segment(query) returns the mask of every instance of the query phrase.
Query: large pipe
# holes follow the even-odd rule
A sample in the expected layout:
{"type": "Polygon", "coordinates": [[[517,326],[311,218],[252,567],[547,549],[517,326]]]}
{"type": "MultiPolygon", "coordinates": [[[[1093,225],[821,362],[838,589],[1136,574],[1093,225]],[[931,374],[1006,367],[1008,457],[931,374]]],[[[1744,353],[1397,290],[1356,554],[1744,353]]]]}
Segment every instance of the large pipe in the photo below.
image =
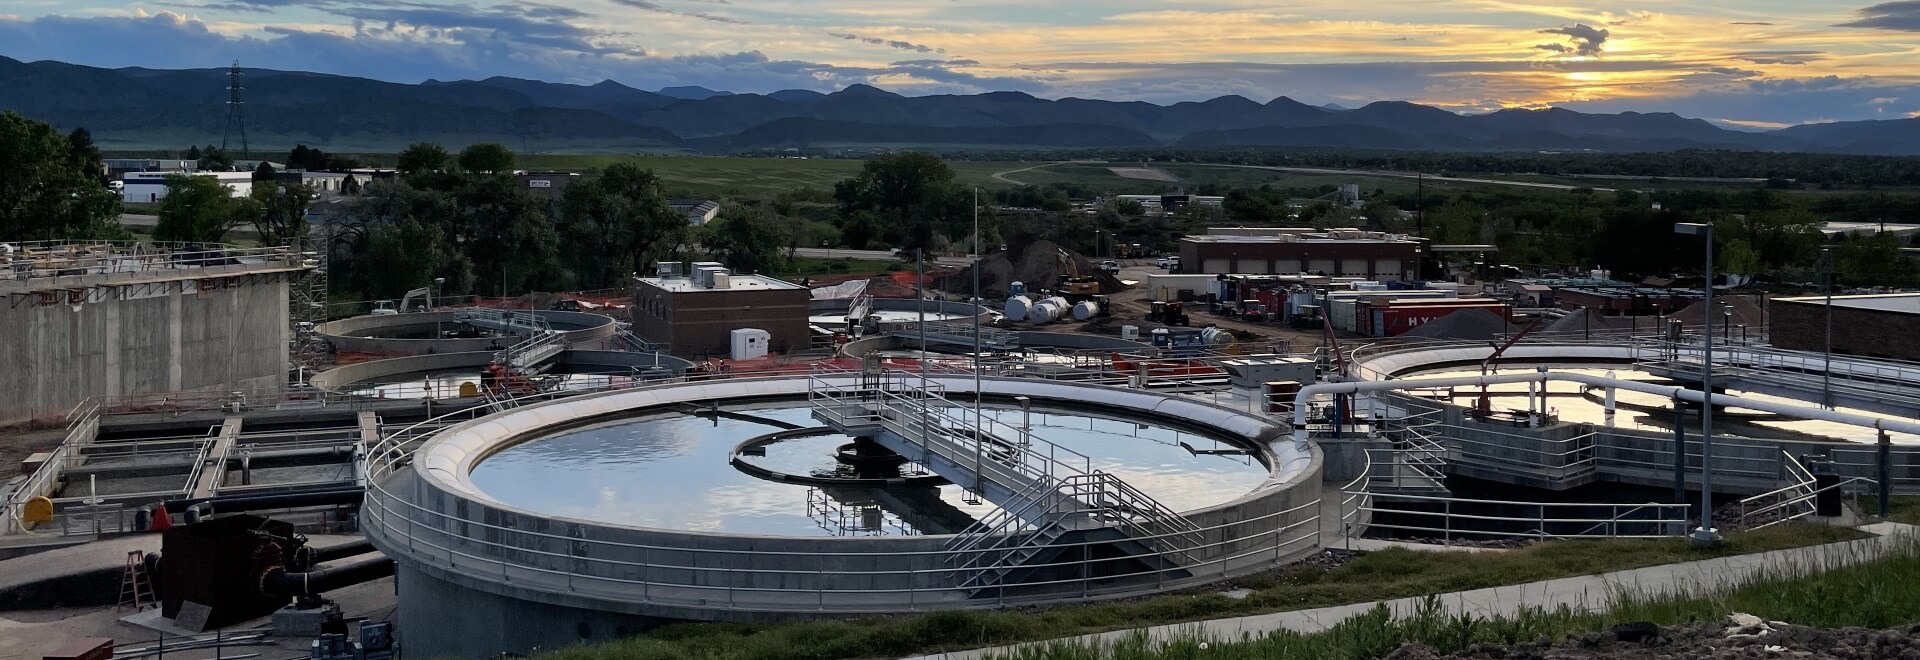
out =
{"type": "Polygon", "coordinates": [[[394,575],[393,559],[383,556],[340,566],[301,573],[290,573],[281,568],[272,569],[262,578],[261,589],[264,593],[275,596],[296,597],[314,596],[332,590],[394,575]]]}
{"type": "Polygon", "coordinates": [[[182,499],[163,502],[169,514],[181,513],[191,506],[206,505],[204,513],[228,513],[310,506],[358,504],[364,496],[364,487],[353,486],[306,492],[263,495],[238,495],[182,499]]]}
{"type": "MultiPolygon", "coordinates": [[[[1663,386],[1637,381],[1582,374],[1555,372],[1513,373],[1512,374],[1329,383],[1319,383],[1303,387],[1296,395],[1293,424],[1295,441],[1305,443],[1309,436],[1306,428],[1307,404],[1312,397],[1325,394],[1343,394],[1446,387],[1456,387],[1558,381],[1635,391],[1704,405],[1707,399],[1702,392],[1683,387],[1663,386]]],[[[1848,413],[1816,407],[1800,406],[1715,393],[1713,405],[1758,410],[1798,418],[1828,421],[1853,426],[1920,435],[1920,423],[1848,413]]]]}

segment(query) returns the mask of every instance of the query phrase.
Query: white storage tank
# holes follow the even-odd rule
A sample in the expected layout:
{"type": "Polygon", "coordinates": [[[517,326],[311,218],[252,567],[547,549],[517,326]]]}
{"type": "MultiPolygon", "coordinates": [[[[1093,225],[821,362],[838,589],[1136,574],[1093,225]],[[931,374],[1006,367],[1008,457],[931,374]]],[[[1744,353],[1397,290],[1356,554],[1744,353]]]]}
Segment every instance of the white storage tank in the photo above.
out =
{"type": "Polygon", "coordinates": [[[1083,301],[1073,306],[1072,311],[1073,318],[1077,321],[1089,321],[1098,315],[1100,310],[1098,304],[1090,300],[1088,301],[1083,301]]]}
{"type": "Polygon", "coordinates": [[[770,333],[761,329],[744,328],[732,330],[731,335],[731,360],[751,360],[765,357],[769,354],[770,333]]]}
{"type": "Polygon", "coordinates": [[[1027,320],[1033,307],[1032,301],[1023,296],[1012,296],[1006,302],[1004,313],[1006,320],[1014,322],[1023,322],[1027,320]]]}
{"type": "Polygon", "coordinates": [[[1045,324],[1052,323],[1061,319],[1068,314],[1071,307],[1064,298],[1056,296],[1044,299],[1034,304],[1028,315],[1027,321],[1034,324],[1045,324]]]}
{"type": "Polygon", "coordinates": [[[1216,327],[1210,327],[1202,330],[1201,337],[1203,343],[1209,345],[1222,345],[1234,343],[1235,337],[1229,332],[1216,327]]]}

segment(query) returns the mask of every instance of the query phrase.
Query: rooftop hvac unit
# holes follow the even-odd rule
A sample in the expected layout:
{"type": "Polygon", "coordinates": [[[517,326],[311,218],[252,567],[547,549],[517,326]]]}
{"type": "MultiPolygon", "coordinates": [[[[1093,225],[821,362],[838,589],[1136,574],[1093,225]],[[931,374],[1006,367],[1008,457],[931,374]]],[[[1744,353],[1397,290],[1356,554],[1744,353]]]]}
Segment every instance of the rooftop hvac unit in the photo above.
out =
{"type": "Polygon", "coordinates": [[[722,268],[721,270],[710,271],[709,282],[709,288],[722,290],[730,288],[731,272],[722,268]]]}
{"type": "Polygon", "coordinates": [[[658,278],[663,279],[673,279],[681,276],[681,262],[675,261],[667,261],[657,263],[658,278]]]}

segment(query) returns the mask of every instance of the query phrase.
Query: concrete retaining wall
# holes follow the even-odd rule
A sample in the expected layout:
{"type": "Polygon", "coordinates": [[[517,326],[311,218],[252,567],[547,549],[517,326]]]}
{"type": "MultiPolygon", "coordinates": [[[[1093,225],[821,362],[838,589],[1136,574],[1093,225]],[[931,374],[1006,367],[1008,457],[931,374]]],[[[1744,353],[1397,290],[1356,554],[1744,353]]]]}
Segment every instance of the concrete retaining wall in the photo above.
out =
{"type": "Polygon", "coordinates": [[[285,385],[289,345],[287,272],[276,272],[199,280],[187,279],[139,284],[115,284],[87,290],[78,305],[63,297],[47,305],[25,293],[14,298],[25,303],[0,305],[0,372],[9,376],[0,380],[0,425],[60,419],[82,401],[94,397],[197,391],[276,391],[285,385]]]}
{"type": "MultiPolygon", "coordinates": [[[[409,339],[386,336],[368,337],[368,333],[387,335],[433,334],[436,327],[459,327],[460,310],[377,316],[359,316],[321,324],[314,331],[331,343],[336,351],[395,357],[494,350],[514,343],[514,339],[498,337],[459,339],[409,339]]],[[[562,334],[569,346],[603,340],[617,333],[615,319],[591,313],[545,310],[533,312],[546,320],[551,327],[562,334]]]]}

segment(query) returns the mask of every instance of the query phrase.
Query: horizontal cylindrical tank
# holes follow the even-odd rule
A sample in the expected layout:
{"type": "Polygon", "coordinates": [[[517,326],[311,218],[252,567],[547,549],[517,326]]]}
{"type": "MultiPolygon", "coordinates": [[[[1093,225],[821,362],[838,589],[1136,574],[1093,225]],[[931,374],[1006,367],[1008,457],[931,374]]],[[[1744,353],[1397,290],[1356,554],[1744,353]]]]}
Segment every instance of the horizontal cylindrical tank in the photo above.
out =
{"type": "Polygon", "coordinates": [[[1235,339],[1231,333],[1216,327],[1204,328],[1201,334],[1202,342],[1209,345],[1221,345],[1234,343],[1235,339]]]}
{"type": "Polygon", "coordinates": [[[1028,322],[1036,324],[1048,324],[1059,320],[1069,313],[1071,307],[1064,298],[1056,296],[1044,299],[1034,304],[1028,315],[1028,322]]]}
{"type": "Polygon", "coordinates": [[[1005,307],[1005,316],[1008,321],[1022,322],[1027,320],[1033,307],[1032,301],[1025,297],[1016,295],[1007,299],[1005,307]]]}
{"type": "Polygon", "coordinates": [[[1092,319],[1099,314],[1100,309],[1098,304],[1090,300],[1088,301],[1083,301],[1073,306],[1072,311],[1073,318],[1077,321],[1087,321],[1092,319]]]}

